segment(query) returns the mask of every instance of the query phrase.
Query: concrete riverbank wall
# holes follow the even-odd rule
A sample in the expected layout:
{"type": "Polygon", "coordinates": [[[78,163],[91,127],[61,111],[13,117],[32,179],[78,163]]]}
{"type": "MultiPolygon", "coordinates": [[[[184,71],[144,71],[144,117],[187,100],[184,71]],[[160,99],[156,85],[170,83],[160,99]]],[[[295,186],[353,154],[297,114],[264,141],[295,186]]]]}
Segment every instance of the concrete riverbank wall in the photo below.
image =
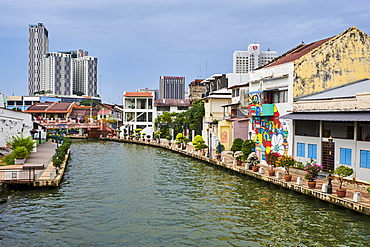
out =
{"type": "MultiPolygon", "coordinates": [[[[221,161],[212,157],[208,157],[200,154],[196,151],[189,149],[182,150],[174,145],[170,145],[166,142],[156,143],[158,142],[112,138],[100,138],[103,140],[120,142],[133,143],[141,145],[146,145],[153,146],[169,150],[189,156],[208,163],[210,164],[219,166],[236,172],[242,174],[279,186],[317,199],[349,209],[362,214],[370,216],[370,203],[369,199],[356,193],[357,196],[341,198],[333,194],[329,194],[318,189],[309,189],[307,186],[294,181],[288,182],[281,178],[269,176],[266,171],[262,171],[254,172],[242,166],[234,165],[234,162],[221,161]]],[[[295,177],[302,177],[301,174],[295,177]]],[[[351,194],[355,195],[356,191],[351,194]]]]}

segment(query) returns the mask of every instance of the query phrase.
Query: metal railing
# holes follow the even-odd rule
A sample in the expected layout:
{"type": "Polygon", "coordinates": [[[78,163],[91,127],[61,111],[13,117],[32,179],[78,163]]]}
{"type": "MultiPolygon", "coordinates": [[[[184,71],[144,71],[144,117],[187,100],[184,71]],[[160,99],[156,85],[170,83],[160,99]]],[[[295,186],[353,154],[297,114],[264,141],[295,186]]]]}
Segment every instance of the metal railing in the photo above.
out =
{"type": "Polygon", "coordinates": [[[30,182],[34,181],[35,175],[35,169],[31,168],[33,169],[21,170],[0,170],[0,182],[7,183],[21,183],[30,182]]]}

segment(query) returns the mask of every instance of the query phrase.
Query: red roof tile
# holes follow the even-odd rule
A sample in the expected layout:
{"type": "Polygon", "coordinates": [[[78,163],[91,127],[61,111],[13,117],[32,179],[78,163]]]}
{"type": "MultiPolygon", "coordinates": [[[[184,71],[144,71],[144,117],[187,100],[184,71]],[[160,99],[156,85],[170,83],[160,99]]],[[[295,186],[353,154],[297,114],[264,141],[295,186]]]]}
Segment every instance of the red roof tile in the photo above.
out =
{"type": "Polygon", "coordinates": [[[152,92],[125,92],[124,97],[153,97],[153,96],[152,92]]]}
{"type": "Polygon", "coordinates": [[[314,49],[320,46],[329,40],[333,38],[334,37],[330,37],[330,38],[325,39],[308,44],[301,44],[289,51],[283,54],[276,59],[270,63],[266,65],[261,67],[261,68],[266,67],[270,67],[294,61],[298,59],[304,55],[308,53],[314,49]]]}

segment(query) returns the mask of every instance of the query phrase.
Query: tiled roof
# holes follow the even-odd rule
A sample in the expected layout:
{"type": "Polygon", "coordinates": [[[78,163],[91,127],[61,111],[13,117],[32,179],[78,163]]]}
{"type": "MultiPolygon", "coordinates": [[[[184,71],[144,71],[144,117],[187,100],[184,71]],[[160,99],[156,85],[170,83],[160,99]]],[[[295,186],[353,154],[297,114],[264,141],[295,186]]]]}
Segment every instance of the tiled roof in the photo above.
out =
{"type": "Polygon", "coordinates": [[[82,117],[86,116],[90,116],[91,113],[92,116],[96,116],[98,111],[98,110],[93,108],[90,113],[90,108],[74,108],[71,113],[70,116],[70,118],[82,117]]]}
{"type": "Polygon", "coordinates": [[[191,101],[188,99],[156,99],[154,105],[157,106],[189,106],[191,105],[191,101]]]}
{"type": "Polygon", "coordinates": [[[48,111],[66,111],[70,108],[72,104],[75,104],[73,103],[54,103],[56,104],[52,104],[47,110],[48,111]]]}
{"type": "Polygon", "coordinates": [[[34,104],[27,109],[28,111],[31,110],[42,111],[47,109],[52,103],[36,103],[34,104]]]}
{"type": "Polygon", "coordinates": [[[153,96],[152,92],[125,92],[124,97],[153,97],[153,96]]]}
{"type": "Polygon", "coordinates": [[[62,103],[50,102],[48,103],[36,103],[28,108],[25,112],[28,113],[38,113],[47,112],[52,113],[50,112],[62,113],[66,113],[70,111],[76,104],[74,103],[62,103]]]}
{"type": "Polygon", "coordinates": [[[313,50],[314,49],[320,46],[329,40],[333,38],[334,37],[330,37],[330,38],[325,39],[308,44],[301,44],[289,51],[283,54],[270,63],[264,66],[260,67],[260,68],[276,66],[277,65],[288,63],[294,61],[313,50]]]}

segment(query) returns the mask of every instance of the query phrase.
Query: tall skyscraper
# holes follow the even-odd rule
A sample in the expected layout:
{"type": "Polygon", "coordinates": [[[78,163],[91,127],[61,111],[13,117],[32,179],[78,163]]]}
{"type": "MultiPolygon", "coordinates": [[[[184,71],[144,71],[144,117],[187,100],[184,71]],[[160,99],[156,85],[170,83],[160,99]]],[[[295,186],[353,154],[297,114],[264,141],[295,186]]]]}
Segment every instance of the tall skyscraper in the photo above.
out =
{"type": "Polygon", "coordinates": [[[185,77],[165,76],[160,76],[160,98],[163,99],[184,99],[185,97],[185,77]]]}
{"type": "Polygon", "coordinates": [[[28,95],[32,95],[36,92],[40,91],[41,83],[41,60],[49,51],[49,44],[48,31],[41,22],[36,25],[29,25],[29,31],[28,54],[28,95]]]}
{"type": "Polygon", "coordinates": [[[272,60],[277,57],[277,52],[268,50],[269,51],[260,51],[260,44],[250,44],[247,51],[235,51],[233,55],[233,73],[247,73],[257,68],[266,64],[272,60]]]}

